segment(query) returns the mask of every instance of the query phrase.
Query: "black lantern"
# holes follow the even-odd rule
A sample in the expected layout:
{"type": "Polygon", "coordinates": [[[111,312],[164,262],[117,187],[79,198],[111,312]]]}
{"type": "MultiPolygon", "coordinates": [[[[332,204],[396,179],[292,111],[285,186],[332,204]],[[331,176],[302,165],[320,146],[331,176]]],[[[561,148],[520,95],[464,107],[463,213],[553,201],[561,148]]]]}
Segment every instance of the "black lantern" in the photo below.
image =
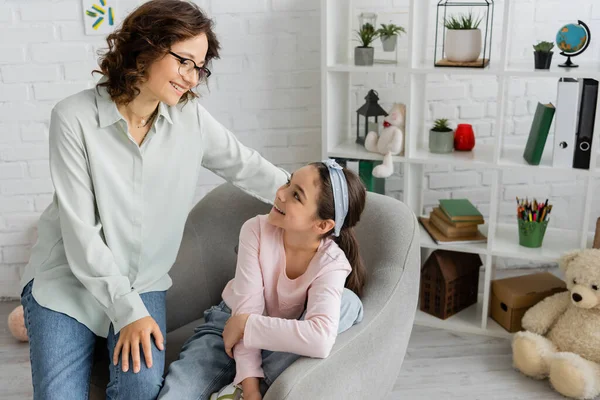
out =
{"type": "Polygon", "coordinates": [[[494,0],[482,0],[478,1],[468,0],[440,0],[437,5],[436,20],[436,28],[434,54],[434,66],[439,67],[453,67],[484,68],[489,65],[491,56],[491,47],[493,26],[494,6],[494,0]],[[440,35],[439,31],[441,31],[442,46],[440,59],[438,59],[438,40],[440,35]]]}
{"type": "Polygon", "coordinates": [[[356,143],[364,145],[366,137],[369,131],[369,117],[375,117],[375,125],[378,121],[378,116],[388,116],[387,112],[377,103],[379,99],[376,91],[371,89],[365,97],[366,103],[361,106],[357,111],[357,124],[356,143]],[[364,134],[362,137],[360,134],[360,115],[363,115],[365,120],[364,129],[364,134]]]}

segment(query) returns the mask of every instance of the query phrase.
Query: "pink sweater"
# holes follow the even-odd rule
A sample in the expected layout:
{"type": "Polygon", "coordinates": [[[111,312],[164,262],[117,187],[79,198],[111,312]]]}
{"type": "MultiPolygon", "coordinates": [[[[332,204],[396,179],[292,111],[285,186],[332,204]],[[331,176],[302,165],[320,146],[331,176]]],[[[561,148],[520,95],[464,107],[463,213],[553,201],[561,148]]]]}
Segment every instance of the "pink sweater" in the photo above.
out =
{"type": "Polygon", "coordinates": [[[222,294],[223,300],[232,310],[232,314],[251,314],[247,321],[243,339],[234,348],[234,356],[236,363],[236,384],[249,377],[263,377],[261,349],[293,353],[309,357],[324,358],[328,356],[337,336],[342,294],[346,278],[351,273],[351,267],[344,253],[331,238],[322,240],[305,273],[292,281],[285,272],[286,260],[283,239],[283,230],[268,223],[266,215],[260,215],[245,222],[241,229],[235,277],[227,284],[222,294]],[[304,310],[305,302],[307,311],[304,320],[297,320],[304,310]]]}

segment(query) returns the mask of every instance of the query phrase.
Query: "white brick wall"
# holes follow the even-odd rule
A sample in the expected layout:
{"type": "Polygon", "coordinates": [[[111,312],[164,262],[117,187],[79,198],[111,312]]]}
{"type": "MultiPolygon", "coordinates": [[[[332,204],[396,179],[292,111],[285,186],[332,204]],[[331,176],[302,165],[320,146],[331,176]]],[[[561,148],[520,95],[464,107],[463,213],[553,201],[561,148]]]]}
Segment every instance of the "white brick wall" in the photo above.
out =
{"type": "MultiPolygon", "coordinates": [[[[36,225],[40,214],[53,198],[47,163],[48,156],[47,133],[51,107],[62,97],[92,86],[95,79],[89,74],[95,67],[96,51],[105,45],[102,37],[84,35],[80,0],[0,0],[0,298],[17,296],[20,270],[28,260],[30,248],[36,239],[36,225]]],[[[223,46],[222,59],[213,63],[214,77],[202,101],[217,119],[236,133],[242,142],[259,150],[265,157],[291,171],[320,157],[320,0],[195,0],[216,20],[216,29],[223,46]]],[[[447,117],[454,123],[461,121],[473,123],[479,141],[493,140],[497,81],[489,78],[452,77],[441,74],[430,78],[427,85],[427,125],[435,118],[447,117]]],[[[600,30],[600,7],[591,0],[574,0],[567,5],[562,1],[522,0],[515,11],[522,37],[513,41],[509,57],[531,59],[531,40],[522,38],[553,39],[560,24],[583,17],[594,32],[600,30]]],[[[583,182],[562,177],[544,181],[535,176],[503,173],[499,217],[504,220],[514,217],[514,195],[551,196],[556,205],[553,214],[557,224],[567,226],[580,222],[577,216],[583,182]]],[[[492,171],[474,171],[439,165],[428,167],[425,174],[424,210],[428,211],[441,197],[469,197],[488,216],[492,171]]],[[[546,82],[522,79],[510,81],[506,114],[507,139],[524,142],[537,99],[554,95],[546,82]]],[[[405,77],[393,74],[352,74],[354,107],[361,103],[368,89],[376,88],[386,109],[395,101],[407,101],[405,77]]],[[[409,0],[354,0],[358,9],[387,12],[391,20],[407,26],[409,0]]],[[[205,170],[198,183],[197,201],[222,181],[213,174],[205,170]]],[[[398,172],[386,182],[389,195],[402,199],[402,170],[397,166],[398,172]]],[[[495,50],[501,37],[502,1],[496,5],[495,50]]],[[[138,4],[138,0],[120,0],[118,13],[124,15],[138,4]]],[[[594,43],[581,59],[598,59],[600,46],[594,43]]],[[[400,39],[400,46],[406,48],[405,37],[400,39]]]]}

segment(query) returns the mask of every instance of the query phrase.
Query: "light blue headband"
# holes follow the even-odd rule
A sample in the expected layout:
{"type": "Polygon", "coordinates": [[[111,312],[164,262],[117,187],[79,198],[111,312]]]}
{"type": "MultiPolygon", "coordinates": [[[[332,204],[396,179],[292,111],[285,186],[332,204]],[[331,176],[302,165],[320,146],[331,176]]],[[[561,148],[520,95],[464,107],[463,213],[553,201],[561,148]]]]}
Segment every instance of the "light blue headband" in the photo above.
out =
{"type": "Polygon", "coordinates": [[[348,212],[348,207],[349,203],[348,196],[348,188],[346,179],[342,168],[333,158],[321,161],[327,166],[329,171],[332,189],[334,197],[335,215],[335,223],[334,234],[338,238],[348,212]]]}

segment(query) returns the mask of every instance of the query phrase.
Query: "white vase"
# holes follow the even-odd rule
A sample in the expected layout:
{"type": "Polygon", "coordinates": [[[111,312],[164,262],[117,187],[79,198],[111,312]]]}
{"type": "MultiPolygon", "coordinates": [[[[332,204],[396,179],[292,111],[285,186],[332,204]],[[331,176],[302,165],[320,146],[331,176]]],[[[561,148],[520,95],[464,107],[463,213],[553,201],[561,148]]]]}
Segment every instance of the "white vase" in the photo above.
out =
{"type": "Polygon", "coordinates": [[[470,62],[475,61],[478,59],[481,52],[482,40],[481,29],[459,30],[448,29],[446,33],[445,48],[446,57],[449,61],[456,62],[470,62]]]}
{"type": "Polygon", "coordinates": [[[382,43],[383,51],[386,52],[392,52],[395,50],[397,42],[398,35],[394,35],[390,36],[381,36],[380,38],[382,43]]]}

